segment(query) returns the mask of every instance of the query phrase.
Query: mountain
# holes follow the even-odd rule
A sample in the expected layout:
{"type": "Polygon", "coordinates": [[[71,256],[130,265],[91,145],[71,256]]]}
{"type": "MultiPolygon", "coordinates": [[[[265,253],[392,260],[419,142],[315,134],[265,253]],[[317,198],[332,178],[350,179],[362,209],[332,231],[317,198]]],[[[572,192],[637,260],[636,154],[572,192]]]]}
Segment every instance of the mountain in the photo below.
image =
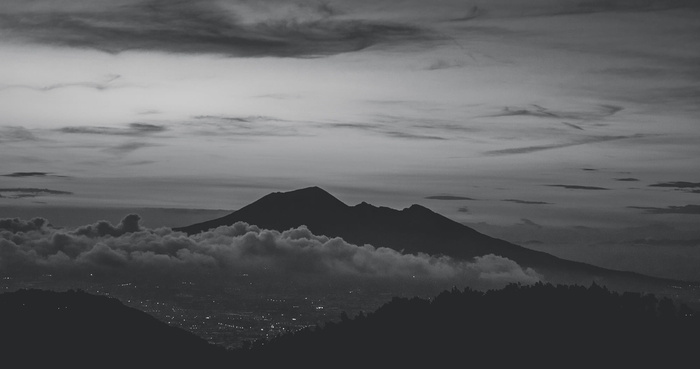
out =
{"type": "Polygon", "coordinates": [[[3,361],[17,367],[148,367],[215,366],[226,358],[226,352],[222,347],[215,346],[187,331],[168,325],[141,311],[124,306],[119,300],[72,290],[63,292],[39,290],[20,290],[0,294],[0,337],[3,361]]]}
{"type": "Polygon", "coordinates": [[[636,273],[611,270],[584,263],[566,260],[488,236],[419,205],[413,205],[402,210],[374,206],[363,202],[354,206],[349,206],[319,187],[310,187],[288,192],[277,192],[269,194],[231,214],[209,221],[175,229],[189,234],[193,234],[241,221],[267,229],[284,230],[305,225],[313,232],[331,237],[340,237],[349,242],[360,245],[369,244],[378,247],[387,247],[407,253],[425,253],[433,255],[441,254],[464,260],[487,254],[495,254],[514,260],[523,267],[530,267],[543,275],[548,282],[570,284],[588,284],[595,282],[616,290],[629,290],[662,294],[678,291],[671,288],[681,282],[646,276],[636,273]]]}

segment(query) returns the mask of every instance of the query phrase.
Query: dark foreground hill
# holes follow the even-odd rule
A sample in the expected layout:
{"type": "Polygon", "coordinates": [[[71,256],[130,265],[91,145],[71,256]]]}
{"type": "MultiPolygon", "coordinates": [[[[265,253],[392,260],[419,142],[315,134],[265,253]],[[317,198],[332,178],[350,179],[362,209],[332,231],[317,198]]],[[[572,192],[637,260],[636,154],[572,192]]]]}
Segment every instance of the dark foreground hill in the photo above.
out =
{"type": "Polygon", "coordinates": [[[242,349],[226,351],[180,329],[169,326],[140,311],[126,307],[113,298],[101,297],[78,291],[58,292],[23,290],[0,295],[0,348],[3,367],[158,368],[280,368],[358,368],[480,367],[499,368],[526,367],[564,368],[617,367],[659,367],[692,366],[700,343],[700,321],[691,310],[668,299],[634,293],[616,293],[593,284],[589,287],[541,284],[531,286],[510,285],[503,289],[484,292],[469,289],[445,291],[433,299],[395,298],[375,311],[350,318],[343,313],[338,321],[282,335],[267,341],[258,341],[242,349]]]}
{"type": "Polygon", "coordinates": [[[547,368],[636,368],[694,366],[700,335],[700,321],[686,306],[675,306],[671,300],[633,293],[617,294],[594,284],[590,287],[538,284],[533,286],[511,285],[501,290],[482,292],[467,289],[447,291],[431,300],[395,298],[375,312],[350,319],[343,314],[341,321],[256,343],[237,359],[240,363],[265,367],[297,364],[301,367],[376,367],[395,368],[441,367],[510,368],[520,367],[547,368]]]}
{"type": "Polygon", "coordinates": [[[554,283],[589,285],[592,281],[620,291],[629,290],[662,294],[672,291],[671,286],[681,282],[650,277],[635,273],[610,270],[583,263],[561,259],[549,254],[529,249],[485,235],[419,205],[399,210],[362,203],[354,206],[347,205],[317,186],[293,191],[272,193],[224,217],[185,227],[174,229],[192,234],[241,221],[267,229],[284,230],[305,225],[314,233],[334,237],[340,237],[349,242],[360,245],[369,244],[378,247],[387,247],[407,253],[421,252],[433,255],[441,254],[464,260],[492,253],[515,261],[523,267],[531,267],[544,276],[546,281],[554,283]]]}
{"type": "Polygon", "coordinates": [[[79,291],[57,292],[38,290],[20,290],[0,295],[0,359],[4,367],[28,368],[57,367],[69,368],[74,367],[106,368],[119,367],[139,368],[146,367],[208,367],[223,362],[226,353],[224,349],[212,345],[191,333],[168,325],[141,311],[125,306],[116,299],[93,295],[79,291]]]}

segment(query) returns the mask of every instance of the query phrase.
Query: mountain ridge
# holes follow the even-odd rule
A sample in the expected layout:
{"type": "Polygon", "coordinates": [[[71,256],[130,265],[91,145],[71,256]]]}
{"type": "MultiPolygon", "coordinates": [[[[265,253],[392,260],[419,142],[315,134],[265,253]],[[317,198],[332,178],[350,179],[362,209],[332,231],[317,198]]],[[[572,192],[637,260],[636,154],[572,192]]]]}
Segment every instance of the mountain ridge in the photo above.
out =
{"type": "Polygon", "coordinates": [[[524,268],[529,267],[544,275],[548,282],[586,285],[595,282],[619,290],[631,288],[638,291],[655,293],[668,292],[672,285],[681,281],[648,276],[633,272],[612,270],[580,262],[562,259],[552,255],[488,236],[460,223],[456,222],[421,205],[415,204],[401,210],[373,205],[363,202],[354,206],[347,205],[320,187],[314,186],[286,192],[273,192],[226,216],[208,221],[174,229],[191,235],[221,226],[228,226],[240,221],[255,225],[262,228],[281,231],[305,225],[313,232],[331,237],[340,237],[348,242],[359,245],[370,244],[376,247],[387,247],[406,253],[425,253],[433,255],[443,255],[462,260],[468,260],[488,254],[494,254],[511,259],[524,268]]]}

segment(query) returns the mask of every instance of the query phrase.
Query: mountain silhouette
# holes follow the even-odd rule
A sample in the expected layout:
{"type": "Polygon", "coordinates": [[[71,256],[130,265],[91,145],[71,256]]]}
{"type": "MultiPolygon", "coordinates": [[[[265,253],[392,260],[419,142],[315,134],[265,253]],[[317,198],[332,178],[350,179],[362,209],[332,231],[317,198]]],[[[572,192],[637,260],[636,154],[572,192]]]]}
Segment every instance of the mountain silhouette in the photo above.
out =
{"type": "Polygon", "coordinates": [[[282,231],[304,225],[316,234],[342,238],[348,242],[359,245],[370,244],[376,247],[387,247],[406,253],[425,253],[433,255],[444,255],[463,260],[467,260],[488,254],[495,254],[515,261],[524,268],[530,267],[544,276],[547,282],[586,285],[595,282],[617,290],[631,290],[661,294],[667,292],[676,281],[642,275],[637,273],[611,270],[584,263],[561,259],[550,254],[533,250],[502,240],[490,237],[419,205],[413,205],[402,210],[374,206],[364,202],[354,206],[349,206],[319,187],[309,187],[293,191],[271,193],[233,213],[217,219],[174,229],[191,235],[221,226],[231,225],[239,221],[256,225],[262,228],[282,231]]]}
{"type": "Polygon", "coordinates": [[[0,338],[3,343],[1,351],[4,362],[17,367],[50,367],[54,366],[69,367],[208,367],[215,366],[226,358],[226,349],[213,345],[189,332],[162,322],[142,311],[124,306],[119,300],[73,290],[62,292],[39,290],[20,290],[0,294],[0,338]]]}

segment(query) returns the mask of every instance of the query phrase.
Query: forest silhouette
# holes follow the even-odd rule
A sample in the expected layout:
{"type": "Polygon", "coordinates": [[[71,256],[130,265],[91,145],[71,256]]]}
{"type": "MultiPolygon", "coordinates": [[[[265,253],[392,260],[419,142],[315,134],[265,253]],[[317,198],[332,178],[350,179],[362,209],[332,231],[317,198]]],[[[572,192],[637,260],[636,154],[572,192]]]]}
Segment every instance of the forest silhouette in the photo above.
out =
{"type": "Polygon", "coordinates": [[[337,320],[250,343],[239,349],[229,350],[210,344],[188,332],[165,324],[145,313],[125,306],[115,299],[78,291],[56,292],[36,290],[22,290],[0,294],[2,349],[5,360],[17,360],[26,367],[64,363],[76,367],[124,366],[137,367],[274,367],[278,366],[311,367],[412,367],[449,365],[491,367],[531,366],[548,367],[665,367],[693,362],[700,339],[700,323],[693,311],[683,304],[677,305],[669,298],[658,298],[650,294],[613,292],[602,286],[558,285],[538,283],[533,285],[512,284],[497,290],[480,291],[467,288],[445,291],[431,299],[396,297],[373,312],[362,312],[352,317],[343,312],[337,320]]]}

